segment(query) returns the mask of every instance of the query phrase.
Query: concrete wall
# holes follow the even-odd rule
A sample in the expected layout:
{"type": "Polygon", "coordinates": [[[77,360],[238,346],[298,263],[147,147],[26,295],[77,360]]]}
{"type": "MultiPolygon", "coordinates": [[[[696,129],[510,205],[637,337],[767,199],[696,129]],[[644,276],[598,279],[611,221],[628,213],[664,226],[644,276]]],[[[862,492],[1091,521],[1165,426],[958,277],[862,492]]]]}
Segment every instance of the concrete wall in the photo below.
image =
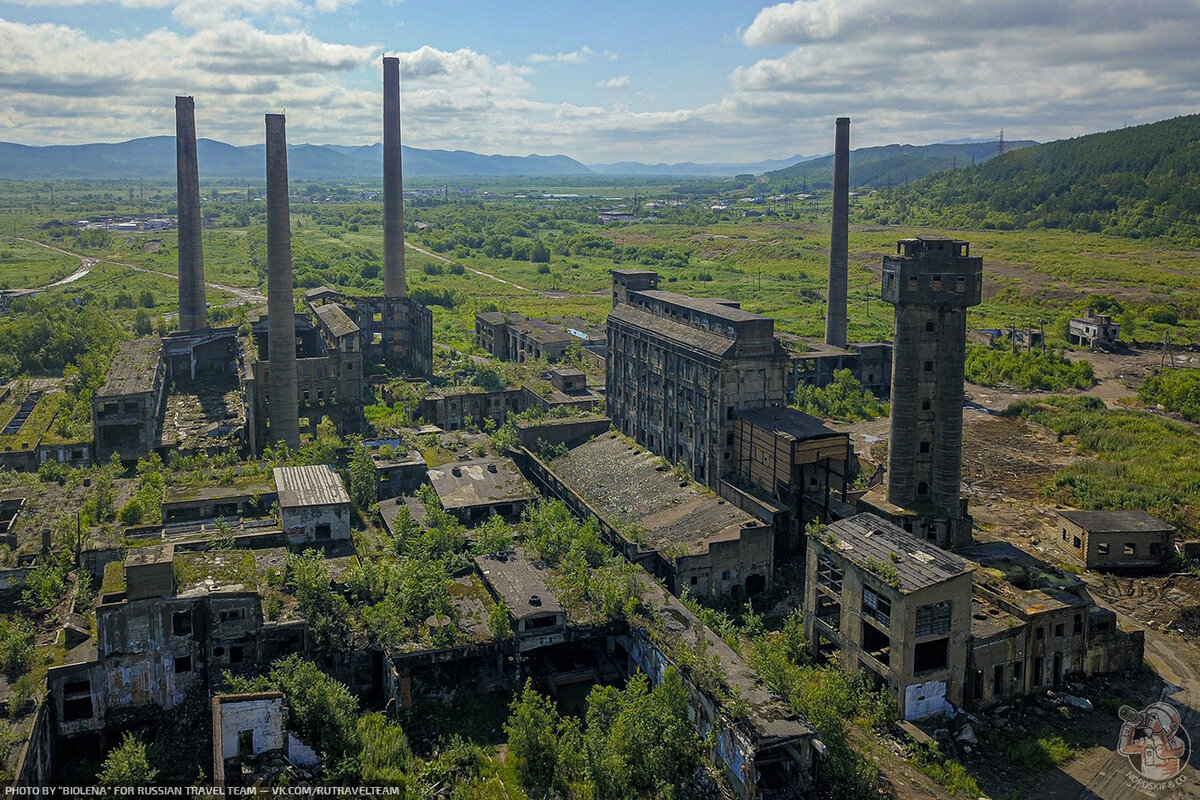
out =
{"type": "Polygon", "coordinates": [[[284,509],[280,510],[281,524],[289,544],[302,544],[308,541],[318,542],[350,539],[350,516],[348,503],[333,505],[311,506],[284,509]],[[318,526],[329,525],[329,536],[319,535],[318,526]]]}

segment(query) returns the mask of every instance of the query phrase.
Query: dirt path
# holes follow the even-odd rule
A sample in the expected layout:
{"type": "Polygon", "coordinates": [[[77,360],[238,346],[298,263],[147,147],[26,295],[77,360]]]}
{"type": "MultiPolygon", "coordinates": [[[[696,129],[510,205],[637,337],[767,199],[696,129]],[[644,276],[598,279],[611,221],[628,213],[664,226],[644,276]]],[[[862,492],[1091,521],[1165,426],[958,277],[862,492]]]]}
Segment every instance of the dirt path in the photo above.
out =
{"type": "MultiPolygon", "coordinates": [[[[607,289],[601,289],[587,293],[574,293],[557,290],[538,290],[530,288],[487,272],[463,265],[464,269],[472,273],[515,288],[547,298],[592,297],[607,296],[607,289]]],[[[406,241],[405,246],[415,251],[448,264],[458,263],[452,260],[406,241]]]]}
{"type": "Polygon", "coordinates": [[[77,281],[85,276],[99,263],[98,259],[86,257],[79,254],[49,245],[39,241],[21,237],[14,237],[19,241],[45,248],[49,250],[80,259],[81,265],[77,270],[66,277],[57,281],[38,287],[29,287],[35,289],[50,288],[68,284],[77,281]]]}

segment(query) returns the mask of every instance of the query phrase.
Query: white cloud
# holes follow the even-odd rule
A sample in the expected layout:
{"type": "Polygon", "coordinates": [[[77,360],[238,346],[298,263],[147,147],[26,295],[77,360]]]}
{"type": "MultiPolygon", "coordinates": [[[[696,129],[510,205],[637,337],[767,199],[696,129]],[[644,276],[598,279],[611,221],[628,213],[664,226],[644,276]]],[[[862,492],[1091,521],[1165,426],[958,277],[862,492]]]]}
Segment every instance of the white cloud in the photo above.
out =
{"type": "MultiPolygon", "coordinates": [[[[540,63],[553,62],[579,64],[585,63],[597,54],[589,47],[585,45],[579,49],[571,52],[560,52],[556,54],[543,54],[537,53],[529,55],[526,60],[532,63],[540,63]]],[[[609,51],[605,51],[604,56],[610,60],[609,51]]]]}
{"type": "Polygon", "coordinates": [[[596,83],[597,88],[614,89],[624,89],[631,86],[631,78],[627,75],[623,75],[596,83]]]}

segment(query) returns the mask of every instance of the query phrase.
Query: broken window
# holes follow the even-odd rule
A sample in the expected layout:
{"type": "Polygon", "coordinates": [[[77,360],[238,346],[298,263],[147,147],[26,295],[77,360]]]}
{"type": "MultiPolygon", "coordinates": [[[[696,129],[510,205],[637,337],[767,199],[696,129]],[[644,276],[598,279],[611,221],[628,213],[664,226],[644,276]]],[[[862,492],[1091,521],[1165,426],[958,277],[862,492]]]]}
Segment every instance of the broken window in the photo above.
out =
{"type": "Polygon", "coordinates": [[[927,398],[922,400],[921,409],[926,411],[931,410],[931,400],[927,398]]]}
{"type": "Polygon", "coordinates": [[[930,442],[926,441],[919,442],[919,453],[926,454],[930,452],[930,442]]]}
{"type": "Polygon", "coordinates": [[[240,663],[244,658],[244,648],[241,646],[232,646],[230,649],[230,663],[240,663]]]}
{"type": "Polygon", "coordinates": [[[936,322],[934,319],[930,319],[925,322],[925,332],[934,332],[936,329],[936,322]]]}
{"type": "Polygon", "coordinates": [[[64,700],[62,705],[63,715],[63,722],[70,722],[90,719],[94,716],[92,700],[91,696],[64,700]]]}
{"type": "Polygon", "coordinates": [[[172,618],[172,627],[173,635],[178,636],[189,636],[192,632],[192,621],[191,610],[173,613],[172,618]]]}
{"type": "Polygon", "coordinates": [[[841,604],[824,593],[817,593],[817,601],[816,616],[818,620],[824,623],[834,630],[840,630],[840,626],[841,604]]]}
{"type": "Polygon", "coordinates": [[[1073,634],[1079,634],[1083,632],[1083,627],[1082,614],[1075,614],[1073,622],[1073,634]]]}
{"type": "Polygon", "coordinates": [[[1057,623],[1055,627],[1054,633],[1055,637],[1063,637],[1065,633],[1065,623],[1057,623]]]}
{"type": "Polygon", "coordinates": [[[864,587],[862,601],[864,616],[873,619],[885,628],[890,628],[891,601],[868,587],[864,587]]]}
{"type": "Polygon", "coordinates": [[[1039,626],[1035,631],[1035,639],[1040,641],[1045,639],[1045,631],[1044,627],[1039,626]]]}
{"type": "Polygon", "coordinates": [[[861,646],[863,650],[877,660],[886,665],[890,662],[890,638],[884,633],[865,621],[861,622],[862,632],[861,646]]]}
{"type": "Polygon", "coordinates": [[[192,660],[190,656],[180,656],[175,658],[174,663],[174,671],[176,674],[183,673],[187,673],[192,671],[192,660]]]}
{"type": "Polygon", "coordinates": [[[1124,555],[1130,556],[1135,555],[1136,551],[1136,546],[1134,542],[1126,542],[1124,545],[1124,555]]]}
{"type": "Polygon", "coordinates": [[[238,608],[234,609],[224,610],[220,612],[220,619],[222,623],[227,622],[241,620],[245,618],[245,609],[238,608]]]}
{"type": "Polygon", "coordinates": [[[1036,657],[1033,666],[1032,685],[1035,687],[1042,685],[1043,677],[1043,657],[1036,657]]]}
{"type": "Polygon", "coordinates": [[[818,558],[818,572],[817,579],[819,585],[831,590],[839,596],[842,592],[844,572],[828,555],[822,554],[818,558]]]}
{"type": "Polygon", "coordinates": [[[254,730],[252,729],[238,731],[237,735],[238,747],[238,757],[248,757],[254,755],[254,730]]]}
{"type": "Polygon", "coordinates": [[[923,366],[924,372],[934,372],[934,362],[930,360],[925,361],[923,366]]]}
{"type": "Polygon", "coordinates": [[[1161,542],[1153,542],[1149,544],[1149,550],[1150,554],[1155,555],[1162,555],[1163,546],[1161,542]]]}
{"type": "Polygon", "coordinates": [[[1012,679],[1019,687],[1023,684],[1024,676],[1024,660],[1016,660],[1012,666],[1012,679]]]}
{"type": "Polygon", "coordinates": [[[1081,547],[1081,540],[1079,536],[1074,536],[1072,543],[1073,548],[1078,549],[1081,547]]]}
{"type": "Polygon", "coordinates": [[[992,693],[994,697],[999,696],[1003,694],[1004,675],[1004,664],[999,664],[994,666],[993,675],[993,686],[992,693]]]}
{"type": "Polygon", "coordinates": [[[1108,543],[1099,543],[1097,546],[1097,554],[1103,556],[1109,555],[1109,547],[1108,543]]]}
{"type": "Polygon", "coordinates": [[[917,607],[916,613],[915,636],[949,633],[951,624],[951,600],[917,607]]]}

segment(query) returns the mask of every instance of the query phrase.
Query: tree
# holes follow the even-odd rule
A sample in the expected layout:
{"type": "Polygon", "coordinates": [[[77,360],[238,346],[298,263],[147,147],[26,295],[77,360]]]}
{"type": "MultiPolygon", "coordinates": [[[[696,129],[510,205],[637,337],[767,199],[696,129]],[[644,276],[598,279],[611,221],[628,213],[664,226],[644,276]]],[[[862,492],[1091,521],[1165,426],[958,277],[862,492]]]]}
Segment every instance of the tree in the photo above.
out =
{"type": "Polygon", "coordinates": [[[556,732],[559,720],[552,701],[534,690],[531,681],[527,679],[522,695],[513,700],[510,710],[510,716],[504,725],[508,740],[508,754],[512,761],[518,778],[524,787],[539,794],[552,787],[558,757],[556,732]]]}
{"type": "Polygon", "coordinates": [[[541,239],[537,239],[533,245],[530,254],[530,261],[534,263],[549,263],[551,256],[550,250],[541,239]]]}
{"type": "Polygon", "coordinates": [[[107,787],[148,786],[153,782],[158,772],[150,766],[147,755],[146,744],[130,732],[126,732],[120,745],[108,754],[97,777],[97,784],[107,787]]]}
{"type": "Polygon", "coordinates": [[[351,499],[360,512],[365,511],[378,501],[378,482],[373,461],[367,448],[360,442],[354,448],[354,452],[349,465],[350,491],[351,499]]]}

